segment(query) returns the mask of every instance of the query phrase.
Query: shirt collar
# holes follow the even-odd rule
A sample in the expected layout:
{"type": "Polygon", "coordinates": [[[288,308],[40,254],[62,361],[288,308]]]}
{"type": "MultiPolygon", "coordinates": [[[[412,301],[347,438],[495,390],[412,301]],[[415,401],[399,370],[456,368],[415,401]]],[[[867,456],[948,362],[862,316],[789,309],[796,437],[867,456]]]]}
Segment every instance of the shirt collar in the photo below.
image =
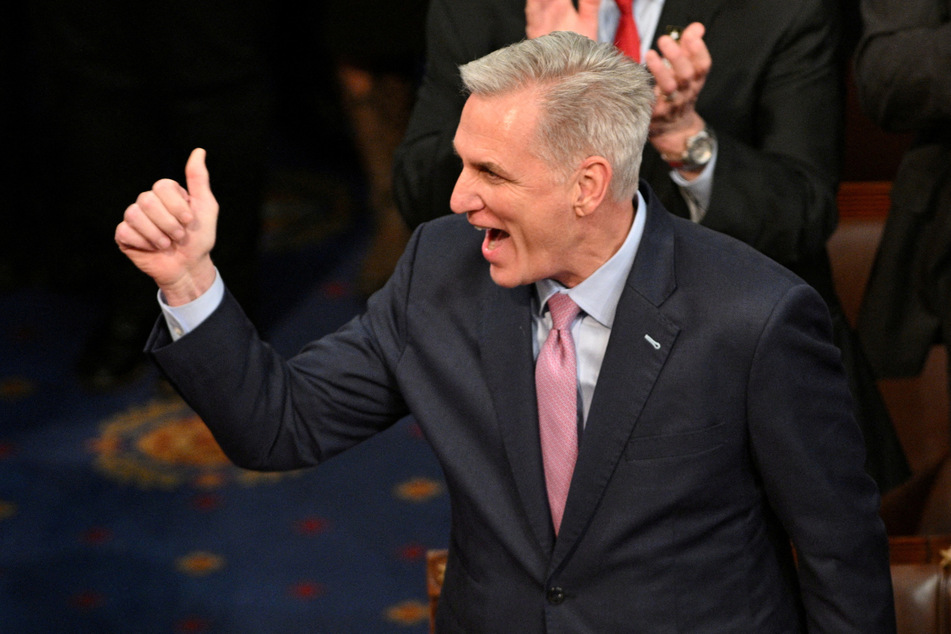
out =
{"type": "Polygon", "coordinates": [[[535,283],[537,305],[536,309],[541,316],[548,299],[557,292],[566,292],[585,314],[589,315],[605,327],[611,328],[619,299],[629,274],[641,240],[646,222],[646,203],[638,190],[637,195],[637,206],[632,225],[627,237],[619,250],[590,276],[573,288],[565,290],[564,286],[554,280],[546,278],[535,283]]]}

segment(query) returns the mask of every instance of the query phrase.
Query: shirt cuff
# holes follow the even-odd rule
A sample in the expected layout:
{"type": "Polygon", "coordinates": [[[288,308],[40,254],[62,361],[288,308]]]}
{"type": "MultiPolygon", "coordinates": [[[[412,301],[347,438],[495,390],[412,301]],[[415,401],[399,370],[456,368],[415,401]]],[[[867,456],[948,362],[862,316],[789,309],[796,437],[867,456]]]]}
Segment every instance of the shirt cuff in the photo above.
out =
{"type": "Polygon", "coordinates": [[[191,302],[178,306],[169,306],[160,290],[157,295],[158,301],[173,341],[176,341],[199,326],[203,321],[215,311],[223,300],[225,287],[217,268],[214,283],[205,293],[191,302]]]}
{"type": "Polygon", "coordinates": [[[707,211],[712,196],[713,176],[718,153],[716,148],[711,159],[696,178],[692,180],[687,180],[675,169],[670,172],[671,178],[679,188],[689,207],[691,218],[694,222],[701,222],[707,211]]]}

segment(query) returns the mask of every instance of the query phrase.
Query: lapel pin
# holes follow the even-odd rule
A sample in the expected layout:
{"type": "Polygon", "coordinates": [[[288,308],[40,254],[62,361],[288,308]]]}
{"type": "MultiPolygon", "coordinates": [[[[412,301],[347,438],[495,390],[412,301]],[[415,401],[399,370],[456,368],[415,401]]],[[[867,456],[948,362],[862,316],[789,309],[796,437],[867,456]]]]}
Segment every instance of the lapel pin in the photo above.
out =
{"type": "Polygon", "coordinates": [[[657,350],[661,349],[661,344],[655,340],[649,335],[645,333],[644,337],[648,342],[653,347],[657,350]]]}

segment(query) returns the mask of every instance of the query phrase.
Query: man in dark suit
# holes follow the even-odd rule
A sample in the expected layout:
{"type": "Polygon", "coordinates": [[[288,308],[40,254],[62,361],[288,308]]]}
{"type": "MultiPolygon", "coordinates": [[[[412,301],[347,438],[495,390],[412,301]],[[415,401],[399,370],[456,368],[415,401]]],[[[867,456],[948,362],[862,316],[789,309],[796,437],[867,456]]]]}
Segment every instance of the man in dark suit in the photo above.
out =
{"type": "Polygon", "coordinates": [[[903,157],[891,190],[891,207],[860,311],[857,327],[879,377],[908,377],[920,374],[931,348],[938,343],[951,348],[951,159],[951,0],[864,0],[859,4],[864,28],[855,56],[856,82],[862,105],[871,118],[889,132],[914,133],[914,141],[903,157]]]}
{"type": "MultiPolygon", "coordinates": [[[[867,468],[884,492],[905,480],[910,471],[894,427],[835,289],[826,244],[837,223],[836,192],[839,176],[843,129],[842,79],[837,16],[829,0],[637,0],[634,5],[643,61],[657,78],[658,98],[641,172],[667,210],[742,240],[795,272],[821,292],[832,314],[835,340],[842,352],[860,426],[867,443],[867,468]],[[678,43],[668,36],[668,31],[681,34],[678,43]]],[[[613,0],[496,0],[432,0],[428,17],[425,73],[406,135],[394,158],[394,190],[401,213],[410,226],[449,213],[449,196],[460,168],[451,143],[465,98],[460,88],[458,66],[508,44],[555,29],[576,31],[602,41],[613,41],[619,16],[613,0]]]]}
{"type": "Polygon", "coordinates": [[[115,236],[121,249],[160,285],[164,316],[147,345],[157,362],[235,462],[251,469],[290,469],[315,465],[413,413],[444,470],[453,509],[448,562],[437,618],[439,631],[454,632],[892,632],[895,628],[887,549],[876,486],[863,470],[864,451],[825,305],[812,287],[745,244],[667,213],[638,172],[654,99],[649,73],[613,48],[563,31],[510,46],[463,67],[469,97],[453,142],[463,164],[451,201],[455,214],[419,226],[393,276],[351,323],[285,361],[260,339],[218,276],[210,257],[217,209],[201,149],[186,165],[187,189],[165,179],[128,208],[115,236]],[[574,360],[569,374],[545,384],[552,345],[574,360]],[[546,440],[554,434],[565,437],[556,460],[546,440]],[[563,323],[557,313],[566,304],[582,311],[563,323]],[[561,426],[554,425],[553,405],[563,405],[561,426]],[[558,398],[541,396],[568,386],[558,398]]]}

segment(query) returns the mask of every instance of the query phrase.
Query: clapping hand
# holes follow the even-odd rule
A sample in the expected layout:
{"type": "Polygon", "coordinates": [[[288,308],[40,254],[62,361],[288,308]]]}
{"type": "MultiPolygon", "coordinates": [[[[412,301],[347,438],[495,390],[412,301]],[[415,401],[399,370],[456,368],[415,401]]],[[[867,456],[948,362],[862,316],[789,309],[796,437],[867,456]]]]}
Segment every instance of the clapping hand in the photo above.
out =
{"type": "Polygon", "coordinates": [[[655,79],[655,94],[657,98],[652,117],[650,133],[653,142],[656,137],[672,133],[695,132],[703,128],[703,122],[694,109],[695,104],[704,84],[712,64],[712,60],[703,38],[706,29],[699,23],[692,23],[683,30],[677,39],[668,35],[659,36],[657,43],[660,54],[653,49],[648,51],[644,61],[655,79]]]}
{"type": "Polygon", "coordinates": [[[600,0],[579,0],[577,10],[571,0],[526,0],[525,12],[526,16],[526,36],[530,39],[539,37],[555,31],[572,31],[596,40],[598,27],[598,16],[600,0]]]}

